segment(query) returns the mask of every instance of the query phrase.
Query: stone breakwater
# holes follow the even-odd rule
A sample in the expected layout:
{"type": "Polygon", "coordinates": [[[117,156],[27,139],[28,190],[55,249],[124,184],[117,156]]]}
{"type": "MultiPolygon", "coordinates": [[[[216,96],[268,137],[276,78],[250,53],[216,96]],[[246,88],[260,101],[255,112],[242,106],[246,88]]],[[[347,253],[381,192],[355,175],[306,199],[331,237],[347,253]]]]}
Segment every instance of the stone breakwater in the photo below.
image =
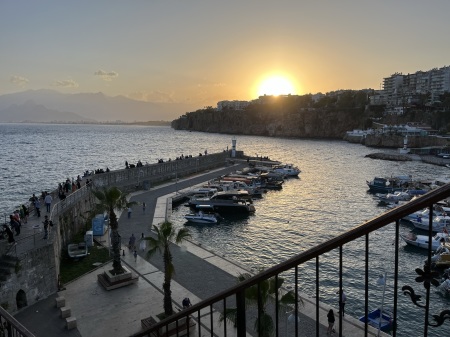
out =
{"type": "Polygon", "coordinates": [[[364,156],[368,158],[377,159],[395,161],[422,161],[422,162],[434,165],[443,166],[450,165],[450,159],[441,158],[431,155],[402,154],[384,153],[378,152],[380,153],[374,153],[364,156]]]}

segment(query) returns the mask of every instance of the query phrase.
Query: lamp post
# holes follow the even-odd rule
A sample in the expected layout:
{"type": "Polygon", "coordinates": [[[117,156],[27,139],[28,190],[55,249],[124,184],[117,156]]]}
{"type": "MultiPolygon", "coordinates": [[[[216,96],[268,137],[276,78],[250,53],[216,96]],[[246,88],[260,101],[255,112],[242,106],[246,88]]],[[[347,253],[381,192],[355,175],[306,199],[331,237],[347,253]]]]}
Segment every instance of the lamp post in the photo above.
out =
{"type": "Polygon", "coordinates": [[[379,320],[378,327],[378,332],[377,336],[379,337],[380,336],[381,324],[383,312],[385,294],[386,286],[386,281],[387,273],[385,270],[384,275],[382,273],[377,280],[377,285],[383,285],[382,301],[381,304],[379,320]]]}

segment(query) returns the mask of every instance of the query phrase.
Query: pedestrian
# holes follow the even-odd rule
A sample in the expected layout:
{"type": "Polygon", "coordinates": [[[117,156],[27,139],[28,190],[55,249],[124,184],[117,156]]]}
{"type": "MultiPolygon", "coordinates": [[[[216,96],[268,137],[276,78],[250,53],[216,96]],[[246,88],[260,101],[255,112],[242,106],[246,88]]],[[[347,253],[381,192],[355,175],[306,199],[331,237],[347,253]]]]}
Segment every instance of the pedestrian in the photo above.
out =
{"type": "Polygon", "coordinates": [[[135,259],[135,263],[137,260],[137,255],[138,255],[136,250],[135,249],[133,254],[135,259]]]}
{"type": "Polygon", "coordinates": [[[49,213],[51,209],[52,198],[51,194],[50,194],[46,192],[46,195],[44,199],[45,205],[46,205],[46,209],[47,213],[49,213]]]}
{"type": "Polygon", "coordinates": [[[183,299],[182,303],[183,309],[185,309],[191,306],[192,306],[192,305],[189,298],[187,297],[183,299]]]}
{"type": "Polygon", "coordinates": [[[146,242],[144,237],[144,233],[141,234],[140,245],[140,249],[143,251],[145,251],[146,247],[146,242]]]}
{"type": "Polygon", "coordinates": [[[43,221],[44,229],[44,235],[43,239],[48,239],[48,235],[49,223],[48,217],[49,216],[45,215],[45,220],[43,221]]]}
{"type": "Polygon", "coordinates": [[[333,326],[334,328],[335,318],[334,313],[332,309],[330,309],[327,315],[328,323],[327,335],[330,335],[335,332],[334,331],[333,326]]]}
{"type": "Polygon", "coordinates": [[[146,207],[146,203],[144,202],[142,203],[143,207],[143,213],[145,213],[146,207]]]}
{"type": "Polygon", "coordinates": [[[132,234],[129,240],[129,249],[131,250],[135,250],[135,243],[136,239],[134,235],[135,234],[132,234]]]}
{"type": "Polygon", "coordinates": [[[36,211],[37,216],[39,219],[41,214],[40,210],[40,206],[41,208],[40,202],[38,198],[37,197],[34,203],[34,204],[36,211]]]}
{"type": "Polygon", "coordinates": [[[8,237],[8,242],[11,243],[15,243],[15,239],[14,238],[13,232],[8,224],[4,224],[3,226],[8,237]]]}
{"type": "Polygon", "coordinates": [[[132,210],[131,207],[128,207],[128,218],[132,218],[131,217],[132,210]]]}
{"type": "Polygon", "coordinates": [[[15,230],[16,234],[16,236],[20,234],[20,224],[13,215],[10,215],[10,224],[11,228],[15,230]]]}
{"type": "MultiPolygon", "coordinates": [[[[343,314],[341,315],[344,316],[345,316],[345,311],[346,295],[342,289],[339,298],[339,313],[343,314]]],[[[339,291],[336,293],[339,294],[339,291]]]]}

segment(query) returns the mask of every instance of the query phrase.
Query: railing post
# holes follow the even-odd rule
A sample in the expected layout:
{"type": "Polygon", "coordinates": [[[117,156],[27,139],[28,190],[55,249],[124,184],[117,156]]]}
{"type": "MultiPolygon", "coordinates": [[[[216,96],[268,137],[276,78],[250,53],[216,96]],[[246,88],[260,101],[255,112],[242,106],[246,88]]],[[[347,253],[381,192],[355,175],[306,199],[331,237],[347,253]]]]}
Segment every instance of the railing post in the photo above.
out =
{"type": "Polygon", "coordinates": [[[241,290],[236,293],[236,295],[237,315],[236,320],[237,336],[240,337],[246,337],[246,320],[245,299],[245,290],[241,290]]]}

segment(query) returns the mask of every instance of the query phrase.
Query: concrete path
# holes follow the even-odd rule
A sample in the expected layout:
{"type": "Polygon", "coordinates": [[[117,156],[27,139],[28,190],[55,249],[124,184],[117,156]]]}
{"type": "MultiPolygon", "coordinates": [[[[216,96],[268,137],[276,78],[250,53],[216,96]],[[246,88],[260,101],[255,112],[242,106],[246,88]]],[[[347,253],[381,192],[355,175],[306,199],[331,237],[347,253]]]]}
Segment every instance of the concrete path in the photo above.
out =
{"type": "MultiPolygon", "coordinates": [[[[111,268],[111,263],[104,265],[92,272],[66,285],[66,289],[58,294],[66,298],[66,305],[71,307],[72,314],[77,320],[77,329],[69,330],[65,329],[63,319],[58,316],[59,312],[55,305],[55,295],[41,301],[14,316],[37,336],[81,336],[85,337],[96,336],[123,337],[139,332],[141,328],[141,319],[158,314],[162,312],[163,298],[162,286],[163,280],[163,263],[161,255],[156,254],[149,259],[145,258],[146,252],[138,249],[138,255],[136,259],[126,245],[132,232],[139,239],[142,232],[146,236],[151,235],[151,225],[163,222],[169,209],[170,214],[171,205],[167,205],[167,199],[177,194],[182,190],[207,181],[220,175],[240,169],[242,165],[212,171],[193,177],[162,185],[147,191],[136,192],[131,195],[131,200],[141,204],[134,206],[130,219],[125,211],[119,217],[119,230],[122,236],[123,249],[126,255],[122,257],[123,264],[139,276],[138,282],[132,285],[111,291],[104,290],[97,280],[97,275],[111,268]],[[145,213],[142,207],[142,202],[146,203],[145,213]]],[[[172,245],[171,250],[176,272],[171,283],[172,295],[175,310],[180,309],[183,297],[189,297],[192,303],[196,303],[236,284],[236,276],[240,273],[246,271],[245,267],[217,255],[210,249],[198,245],[192,242],[185,242],[180,246],[172,245]]],[[[300,310],[300,336],[315,336],[315,302],[303,296],[305,304],[300,310]]],[[[345,317],[343,326],[344,336],[350,337],[363,335],[360,322],[350,317],[345,317]]],[[[320,336],[326,336],[326,315],[330,307],[322,304],[320,310],[321,323],[320,328],[320,336]]],[[[219,312],[213,314],[214,334],[219,337],[223,336],[223,323],[219,323],[219,312]]],[[[210,317],[209,313],[200,320],[202,335],[209,335],[210,317]]],[[[279,323],[283,332],[288,320],[288,315],[283,313],[279,323]]],[[[227,335],[232,336],[236,333],[232,324],[227,323],[227,335]]],[[[98,239],[107,247],[108,239],[106,235],[98,239]]],[[[294,335],[292,323],[287,335],[294,335]]],[[[376,335],[376,331],[372,329],[371,335],[376,335]]]]}

